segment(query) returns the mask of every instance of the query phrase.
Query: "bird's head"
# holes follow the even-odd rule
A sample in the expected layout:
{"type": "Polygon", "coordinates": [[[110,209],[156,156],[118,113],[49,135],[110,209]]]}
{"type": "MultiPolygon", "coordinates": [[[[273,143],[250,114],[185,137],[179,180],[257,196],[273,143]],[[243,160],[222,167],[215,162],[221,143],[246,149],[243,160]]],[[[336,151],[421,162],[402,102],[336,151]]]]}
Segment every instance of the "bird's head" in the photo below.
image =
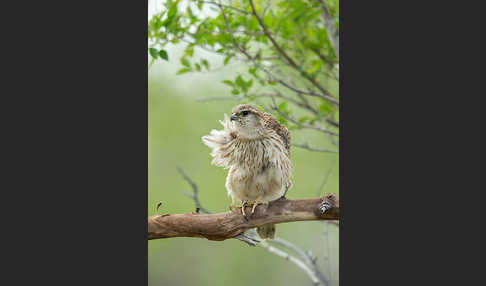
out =
{"type": "Polygon", "coordinates": [[[241,104],[232,108],[232,113],[230,119],[234,124],[236,130],[239,136],[250,139],[256,138],[260,136],[264,130],[265,126],[263,120],[263,113],[255,107],[251,105],[247,104],[241,104]]]}

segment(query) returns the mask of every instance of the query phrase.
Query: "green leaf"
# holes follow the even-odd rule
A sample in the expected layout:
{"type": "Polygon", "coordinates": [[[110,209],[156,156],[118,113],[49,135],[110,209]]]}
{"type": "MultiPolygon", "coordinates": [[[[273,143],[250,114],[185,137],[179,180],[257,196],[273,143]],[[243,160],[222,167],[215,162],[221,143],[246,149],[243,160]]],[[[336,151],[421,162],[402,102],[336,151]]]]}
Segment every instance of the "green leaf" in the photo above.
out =
{"type": "Polygon", "coordinates": [[[234,87],[234,83],[232,81],[228,80],[224,80],[221,82],[232,87],[234,87]]]}
{"type": "Polygon", "coordinates": [[[194,48],[192,47],[188,47],[187,49],[186,47],[185,53],[186,55],[192,58],[194,53],[194,48]]]}
{"type": "MultiPolygon", "coordinates": [[[[249,100],[250,101],[255,101],[256,99],[256,95],[249,95],[247,96],[249,100]]],[[[260,110],[263,112],[263,111],[261,108],[260,110]]]]}
{"type": "Polygon", "coordinates": [[[252,84],[253,86],[253,79],[250,79],[247,83],[246,81],[246,85],[248,89],[251,88],[252,84]]]}
{"type": "Polygon", "coordinates": [[[245,82],[242,78],[241,75],[238,75],[235,80],[236,85],[240,87],[241,88],[245,87],[245,82]]]}
{"type": "Polygon", "coordinates": [[[278,109],[282,111],[286,111],[287,103],[287,101],[283,101],[278,107],[278,109]]]}
{"type": "Polygon", "coordinates": [[[187,10],[186,8],[187,13],[191,19],[195,17],[193,13],[191,8],[189,7],[191,6],[187,6],[187,10]]]}
{"type": "Polygon", "coordinates": [[[227,55],[224,60],[224,66],[226,66],[229,62],[232,57],[232,55],[227,55]]]}
{"type": "Polygon", "coordinates": [[[201,63],[204,67],[205,66],[206,69],[209,70],[209,62],[205,59],[201,59],[201,63]]]}
{"type": "Polygon", "coordinates": [[[297,120],[301,123],[303,123],[310,120],[310,117],[306,116],[304,116],[300,118],[297,120]]]}
{"type": "Polygon", "coordinates": [[[185,67],[187,68],[183,68],[179,70],[178,70],[176,74],[178,75],[183,74],[189,72],[193,71],[191,70],[193,69],[189,68],[185,67]]]}
{"type": "Polygon", "coordinates": [[[258,78],[257,73],[256,75],[257,67],[252,67],[248,69],[248,72],[256,78],[258,78]]]}
{"type": "Polygon", "coordinates": [[[149,48],[149,52],[152,57],[152,58],[157,59],[159,55],[159,54],[157,50],[158,49],[153,48],[149,48]]]}
{"type": "Polygon", "coordinates": [[[161,58],[167,61],[168,61],[168,55],[167,51],[163,50],[160,50],[158,54],[160,57],[161,58]]]}
{"type": "Polygon", "coordinates": [[[241,94],[240,93],[240,91],[236,89],[234,89],[230,92],[235,95],[241,94]]]}
{"type": "Polygon", "coordinates": [[[279,113],[277,120],[278,118],[278,120],[280,123],[281,124],[285,125],[287,124],[287,120],[281,115],[279,113]]]}
{"type": "Polygon", "coordinates": [[[184,57],[183,56],[180,60],[181,64],[189,68],[191,65],[188,59],[184,57]]]}
{"type": "Polygon", "coordinates": [[[195,67],[197,71],[201,71],[201,67],[200,64],[196,63],[195,62],[195,67]]]}
{"type": "Polygon", "coordinates": [[[328,113],[332,112],[333,107],[330,104],[326,103],[322,103],[319,108],[321,113],[327,115],[325,114],[330,114],[328,113]]]}

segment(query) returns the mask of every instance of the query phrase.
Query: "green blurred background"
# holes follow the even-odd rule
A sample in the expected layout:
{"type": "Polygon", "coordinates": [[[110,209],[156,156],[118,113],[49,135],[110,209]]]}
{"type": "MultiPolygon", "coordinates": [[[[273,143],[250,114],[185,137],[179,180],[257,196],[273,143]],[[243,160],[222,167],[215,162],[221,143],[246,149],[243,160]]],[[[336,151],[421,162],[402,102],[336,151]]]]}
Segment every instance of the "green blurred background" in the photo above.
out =
{"type": "MultiPolygon", "coordinates": [[[[212,72],[206,72],[176,75],[177,70],[181,68],[178,60],[182,54],[182,46],[168,46],[169,62],[156,61],[149,69],[148,74],[148,215],[154,215],[157,202],[164,202],[158,213],[188,213],[194,211],[195,207],[193,200],[183,195],[184,192],[191,192],[191,188],[178,172],[178,166],[198,184],[202,206],[213,212],[226,212],[231,202],[224,187],[227,170],[211,165],[210,149],[202,143],[201,137],[209,133],[211,129],[222,129],[220,122],[224,113],[230,114],[232,107],[240,102],[232,99],[229,88],[220,82],[225,79],[233,79],[238,72],[246,70],[246,66],[236,62],[223,67],[223,59],[200,49],[195,49],[194,58],[203,57],[210,61],[212,72]],[[210,97],[227,98],[224,100],[198,101],[210,97]]],[[[234,239],[218,242],[197,238],[174,238],[148,241],[148,281],[151,286],[168,285],[230,285],[234,286],[253,285],[313,285],[305,272],[292,263],[273,254],[259,246],[253,247],[234,239]]],[[[277,225],[277,236],[287,240],[304,249],[312,251],[323,274],[331,280],[330,285],[338,285],[339,245],[338,227],[334,224],[320,221],[284,223],[277,225]]],[[[293,185],[286,198],[296,199],[320,196],[331,192],[339,194],[338,183],[339,174],[338,154],[313,152],[293,147],[292,152],[293,174],[293,185]],[[323,189],[318,192],[325,176],[330,171],[323,189]]],[[[292,143],[308,142],[315,147],[334,149],[325,135],[310,131],[291,130],[292,143]]],[[[149,19],[153,12],[161,9],[162,4],[156,1],[149,1],[149,19]]]]}
{"type": "MultiPolygon", "coordinates": [[[[148,76],[149,176],[148,215],[154,215],[156,203],[163,201],[159,213],[185,213],[194,211],[194,201],[183,195],[183,191],[192,192],[190,187],[182,178],[175,168],[180,167],[198,184],[202,205],[213,212],[226,212],[231,202],[224,186],[227,170],[210,165],[209,148],[202,143],[201,137],[215,128],[221,129],[220,122],[224,113],[230,113],[232,106],[241,103],[233,100],[224,100],[201,102],[197,99],[209,97],[230,97],[228,88],[221,84],[221,80],[228,78],[238,71],[238,66],[230,66],[224,70],[206,73],[175,75],[179,65],[177,60],[166,62],[157,62],[149,69],[148,76]]],[[[292,263],[270,253],[261,247],[251,247],[237,240],[217,242],[196,238],[156,239],[148,242],[149,285],[249,285],[312,285],[304,272],[292,263]]],[[[336,225],[317,221],[307,222],[297,222],[277,225],[277,235],[318,256],[317,262],[324,274],[332,279],[331,285],[338,285],[338,229],[336,225]],[[323,233],[326,227],[328,232],[327,240],[323,233]]],[[[294,171],[293,187],[286,196],[290,199],[316,197],[324,176],[332,165],[332,170],[321,193],[338,192],[338,154],[312,152],[292,147],[292,159],[294,171]]],[[[325,135],[308,132],[291,130],[293,143],[308,141],[314,146],[331,147],[325,135]]],[[[178,47],[172,47],[169,51],[169,57],[178,59],[178,47]]],[[[219,59],[206,55],[216,67],[219,59]]]]}

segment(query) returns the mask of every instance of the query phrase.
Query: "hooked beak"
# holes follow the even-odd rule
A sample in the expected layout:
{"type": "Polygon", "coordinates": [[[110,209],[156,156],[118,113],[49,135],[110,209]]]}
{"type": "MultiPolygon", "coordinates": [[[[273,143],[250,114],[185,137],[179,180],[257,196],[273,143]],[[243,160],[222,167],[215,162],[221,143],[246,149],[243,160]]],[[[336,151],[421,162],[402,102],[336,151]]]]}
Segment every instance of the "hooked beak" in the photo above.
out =
{"type": "Polygon", "coordinates": [[[231,114],[230,121],[233,121],[237,119],[237,116],[233,114],[232,116],[231,114]]]}

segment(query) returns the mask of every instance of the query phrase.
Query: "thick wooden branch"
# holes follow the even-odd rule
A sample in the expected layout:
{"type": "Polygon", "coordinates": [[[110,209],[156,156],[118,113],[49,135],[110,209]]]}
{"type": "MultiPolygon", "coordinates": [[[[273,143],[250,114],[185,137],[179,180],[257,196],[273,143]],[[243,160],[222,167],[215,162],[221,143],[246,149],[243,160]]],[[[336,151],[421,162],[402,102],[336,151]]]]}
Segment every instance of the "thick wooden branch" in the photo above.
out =
{"type": "Polygon", "coordinates": [[[282,198],[271,202],[267,205],[261,205],[257,206],[254,213],[250,215],[251,211],[251,207],[246,207],[247,219],[241,214],[240,208],[225,213],[207,214],[194,213],[186,214],[176,214],[156,215],[148,218],[148,240],[154,239],[178,237],[196,237],[219,241],[232,238],[250,229],[270,223],[275,224],[298,221],[321,220],[339,220],[339,201],[336,195],[329,194],[321,198],[317,198],[297,200],[289,200],[282,198]]]}

